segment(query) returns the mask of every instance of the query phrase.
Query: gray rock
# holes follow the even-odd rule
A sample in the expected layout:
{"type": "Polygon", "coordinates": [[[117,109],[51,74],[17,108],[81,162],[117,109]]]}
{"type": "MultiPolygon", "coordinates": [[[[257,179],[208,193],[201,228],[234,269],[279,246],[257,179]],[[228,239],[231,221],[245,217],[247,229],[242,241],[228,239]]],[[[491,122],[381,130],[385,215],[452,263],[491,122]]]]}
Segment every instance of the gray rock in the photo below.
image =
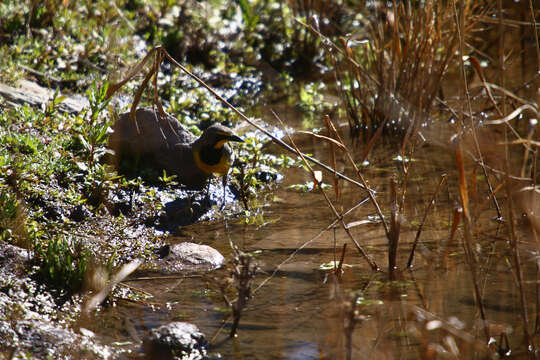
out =
{"type": "MultiPolygon", "coordinates": [[[[49,103],[53,98],[54,94],[54,90],[43,87],[33,82],[25,80],[20,80],[17,84],[17,88],[16,88],[0,83],[0,97],[5,98],[8,103],[15,104],[28,104],[31,106],[42,107],[49,103]]],[[[70,113],[78,113],[89,104],[87,99],[79,95],[67,96],[59,105],[59,110],[70,113]]]]}
{"type": "Polygon", "coordinates": [[[25,358],[42,359],[50,358],[59,359],[108,359],[119,356],[121,350],[97,343],[93,337],[77,333],[64,324],[59,325],[57,321],[62,318],[63,310],[59,310],[50,293],[38,290],[39,287],[32,278],[28,277],[26,266],[28,259],[28,251],[0,241],[0,306],[0,359],[5,354],[10,354],[7,358],[21,359],[25,358]]]}
{"type": "Polygon", "coordinates": [[[28,251],[24,249],[2,242],[0,242],[0,273],[13,274],[20,275],[24,274],[25,264],[28,260],[28,251]]]}
{"type": "Polygon", "coordinates": [[[106,346],[96,344],[90,338],[77,334],[70,330],[55,325],[50,322],[38,320],[20,320],[16,321],[0,321],[0,339],[4,339],[2,346],[6,349],[12,349],[14,358],[27,358],[30,354],[32,358],[79,359],[108,359],[112,357],[113,353],[112,349],[106,346]]]}
{"type": "Polygon", "coordinates": [[[206,350],[207,342],[204,336],[195,325],[185,322],[172,322],[151,330],[149,336],[143,341],[143,349],[148,359],[202,359],[206,358],[206,350]]]}
{"type": "Polygon", "coordinates": [[[160,260],[156,264],[160,271],[167,273],[176,273],[184,271],[209,271],[221,267],[224,261],[224,257],[216,250],[209,246],[187,242],[171,245],[166,256],[160,260]]]}

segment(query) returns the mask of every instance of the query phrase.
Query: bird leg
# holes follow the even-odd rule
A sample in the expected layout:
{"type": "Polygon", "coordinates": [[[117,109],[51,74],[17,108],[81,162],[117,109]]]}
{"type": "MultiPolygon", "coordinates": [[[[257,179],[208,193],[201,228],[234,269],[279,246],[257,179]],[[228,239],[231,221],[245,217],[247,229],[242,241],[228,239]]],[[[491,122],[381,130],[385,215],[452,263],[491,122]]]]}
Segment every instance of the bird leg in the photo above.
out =
{"type": "Polygon", "coordinates": [[[211,207],[211,202],[212,200],[210,194],[210,187],[211,179],[207,179],[206,193],[205,196],[207,202],[208,200],[208,205],[209,203],[211,207]]]}
{"type": "Polygon", "coordinates": [[[222,210],[225,206],[226,198],[226,194],[227,178],[227,174],[224,174],[222,177],[223,195],[223,199],[221,207],[222,210]]]}

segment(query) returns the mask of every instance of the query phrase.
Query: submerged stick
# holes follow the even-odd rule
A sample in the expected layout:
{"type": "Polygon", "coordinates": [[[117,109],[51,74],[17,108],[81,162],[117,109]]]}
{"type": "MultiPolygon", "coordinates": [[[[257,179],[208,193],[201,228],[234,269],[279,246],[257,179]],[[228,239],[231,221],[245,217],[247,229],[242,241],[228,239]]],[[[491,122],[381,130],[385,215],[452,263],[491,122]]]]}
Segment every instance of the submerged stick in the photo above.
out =
{"type": "Polygon", "coordinates": [[[420,235],[430,210],[433,205],[441,187],[443,183],[446,179],[446,174],[443,174],[431,199],[427,207],[423,217],[422,221],[419,226],[411,251],[410,255],[408,260],[407,267],[408,268],[412,267],[412,263],[416,247],[419,241],[420,235]]]}
{"type": "Polygon", "coordinates": [[[333,228],[337,225],[341,218],[351,213],[367,202],[369,198],[365,198],[357,204],[345,212],[341,214],[339,218],[336,219],[331,223],[324,229],[320,231],[317,235],[312,238],[304,243],[299,247],[292,252],[285,260],[280,263],[272,273],[272,274],[262,281],[252,293],[254,294],[276,275],[283,265],[290,261],[297,254],[303,249],[311,243],[319,238],[327,231],[333,228]]]}
{"type": "Polygon", "coordinates": [[[457,144],[455,154],[459,175],[459,192],[463,211],[464,229],[465,240],[464,243],[464,247],[466,258],[471,274],[476,302],[483,322],[483,327],[486,338],[486,342],[489,342],[490,336],[489,329],[487,322],[486,314],[478,282],[478,278],[472,243],[473,235],[472,224],[469,209],[469,204],[467,184],[465,176],[465,172],[461,144],[457,144]]]}
{"type": "MultiPolygon", "coordinates": [[[[374,271],[380,270],[379,268],[375,261],[374,261],[360,245],[352,235],[349,229],[345,223],[342,216],[338,212],[328,197],[326,193],[322,188],[319,182],[319,187],[327,203],[334,214],[341,224],[343,228],[357,249],[367,262],[374,271]]],[[[303,154],[296,146],[294,142],[287,131],[281,119],[272,110],[272,112],[279,122],[281,123],[295,150],[295,153],[299,155],[312,174],[314,180],[314,184],[317,184],[316,177],[314,171],[307,161],[303,154]]]]}
{"type": "Polygon", "coordinates": [[[389,243],[388,252],[388,263],[390,278],[392,280],[394,280],[394,273],[397,268],[397,251],[399,242],[400,232],[400,225],[401,227],[397,195],[397,181],[394,175],[391,177],[390,184],[391,210],[390,231],[390,236],[388,239],[389,243]]]}

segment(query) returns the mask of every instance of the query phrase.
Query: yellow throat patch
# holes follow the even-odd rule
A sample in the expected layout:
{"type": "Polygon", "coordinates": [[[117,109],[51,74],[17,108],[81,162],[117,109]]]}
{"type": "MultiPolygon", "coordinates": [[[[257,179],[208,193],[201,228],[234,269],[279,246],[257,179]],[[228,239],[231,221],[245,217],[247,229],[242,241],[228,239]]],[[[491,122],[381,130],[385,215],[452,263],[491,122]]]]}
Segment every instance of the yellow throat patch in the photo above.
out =
{"type": "Polygon", "coordinates": [[[209,175],[211,174],[224,175],[228,173],[231,163],[230,158],[226,155],[221,157],[218,163],[214,165],[210,165],[205,163],[201,160],[200,155],[198,151],[193,151],[193,155],[195,163],[199,169],[209,175]]]}

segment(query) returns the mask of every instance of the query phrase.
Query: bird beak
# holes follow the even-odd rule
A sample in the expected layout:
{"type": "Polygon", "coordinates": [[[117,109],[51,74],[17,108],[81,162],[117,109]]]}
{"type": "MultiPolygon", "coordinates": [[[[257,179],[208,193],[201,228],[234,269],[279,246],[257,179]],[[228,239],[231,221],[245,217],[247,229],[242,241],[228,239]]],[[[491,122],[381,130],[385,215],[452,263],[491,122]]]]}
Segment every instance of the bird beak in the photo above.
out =
{"type": "Polygon", "coordinates": [[[238,136],[234,135],[232,135],[228,137],[227,141],[240,142],[244,142],[244,140],[238,136]]]}

